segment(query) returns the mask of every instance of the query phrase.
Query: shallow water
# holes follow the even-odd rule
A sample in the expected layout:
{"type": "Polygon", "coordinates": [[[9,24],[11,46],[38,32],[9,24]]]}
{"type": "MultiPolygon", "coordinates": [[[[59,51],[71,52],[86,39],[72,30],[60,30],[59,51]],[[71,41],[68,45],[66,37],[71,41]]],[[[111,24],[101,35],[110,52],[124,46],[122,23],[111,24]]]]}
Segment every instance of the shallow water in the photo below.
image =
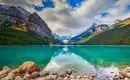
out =
{"type": "Polygon", "coordinates": [[[1,46],[0,49],[0,67],[7,66],[12,67],[10,68],[15,68],[22,64],[23,62],[28,61],[33,61],[37,64],[42,68],[44,68],[47,70],[56,70],[56,71],[60,69],[61,70],[68,69],[74,69],[82,71],[86,70],[90,72],[94,72],[96,67],[108,67],[112,65],[119,66],[129,65],[130,63],[130,46],[1,46]]]}

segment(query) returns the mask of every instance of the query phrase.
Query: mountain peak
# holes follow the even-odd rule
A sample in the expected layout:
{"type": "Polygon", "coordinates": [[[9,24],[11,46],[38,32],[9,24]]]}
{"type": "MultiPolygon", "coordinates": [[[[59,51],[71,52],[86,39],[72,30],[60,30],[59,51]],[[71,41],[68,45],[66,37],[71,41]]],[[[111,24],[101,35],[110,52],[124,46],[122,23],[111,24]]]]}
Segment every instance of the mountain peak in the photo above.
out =
{"type": "Polygon", "coordinates": [[[44,20],[35,12],[29,16],[29,22],[36,24],[36,25],[32,27],[36,27],[37,24],[37,28],[38,27],[40,28],[36,30],[39,32],[40,32],[40,34],[50,38],[54,38],[52,34],[52,32],[44,20]]]}
{"type": "Polygon", "coordinates": [[[10,6],[8,10],[7,11],[7,15],[10,16],[24,20],[28,20],[25,18],[28,18],[29,15],[27,11],[26,10],[19,7],[14,6],[10,6]]]}
{"type": "Polygon", "coordinates": [[[97,26],[97,23],[93,23],[91,27],[94,28],[97,26]]]}

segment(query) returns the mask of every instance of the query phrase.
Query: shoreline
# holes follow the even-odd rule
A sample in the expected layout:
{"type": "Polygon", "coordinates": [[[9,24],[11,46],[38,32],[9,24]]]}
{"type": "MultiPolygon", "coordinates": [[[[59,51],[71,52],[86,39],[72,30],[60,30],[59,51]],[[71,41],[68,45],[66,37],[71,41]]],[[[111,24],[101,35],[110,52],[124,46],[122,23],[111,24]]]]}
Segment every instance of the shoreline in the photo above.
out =
{"type": "Polygon", "coordinates": [[[41,70],[40,69],[34,62],[28,61],[30,62],[25,62],[17,68],[13,69],[11,69],[7,66],[3,67],[0,71],[0,80],[130,80],[130,66],[128,66],[121,68],[118,69],[114,67],[106,68],[101,70],[100,73],[101,74],[97,74],[93,75],[94,74],[86,75],[81,75],[83,74],[75,70],[71,69],[65,70],[67,71],[59,72],[53,72],[49,71],[41,70]]]}
{"type": "Polygon", "coordinates": [[[51,45],[53,44],[49,45],[44,45],[46,44],[42,45],[0,45],[0,47],[5,46],[123,46],[130,47],[130,45],[56,45],[58,44],[51,45]]]}

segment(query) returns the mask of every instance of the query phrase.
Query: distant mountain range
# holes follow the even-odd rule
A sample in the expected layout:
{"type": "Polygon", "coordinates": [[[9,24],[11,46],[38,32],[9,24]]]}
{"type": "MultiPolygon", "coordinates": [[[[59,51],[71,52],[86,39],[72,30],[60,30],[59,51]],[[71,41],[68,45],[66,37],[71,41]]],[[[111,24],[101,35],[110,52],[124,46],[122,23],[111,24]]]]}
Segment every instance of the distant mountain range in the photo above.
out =
{"type": "Polygon", "coordinates": [[[70,40],[68,44],[74,44],[79,41],[90,36],[96,32],[107,30],[110,28],[108,25],[104,24],[97,25],[96,23],[93,23],[92,26],[91,26],[86,30],[80,34],[74,37],[70,40]]]}
{"type": "Polygon", "coordinates": [[[73,37],[69,36],[59,36],[59,35],[55,33],[53,34],[56,39],[59,43],[63,45],[64,43],[65,45],[67,40],[67,42],[73,37]]]}
{"type": "Polygon", "coordinates": [[[0,41],[0,44],[3,45],[30,45],[34,44],[33,45],[45,44],[49,45],[47,44],[56,44],[56,41],[52,33],[52,32],[45,22],[37,13],[34,13],[32,14],[27,11],[21,7],[19,6],[12,6],[4,5],[0,5],[0,28],[1,32],[0,37],[2,41],[0,41]],[[30,39],[27,39],[27,37],[28,35],[28,38],[31,37],[30,39]],[[7,34],[10,33],[12,34],[7,34]],[[23,34],[22,36],[20,35],[23,34]],[[23,37],[25,37],[26,35],[26,38],[23,37]],[[18,34],[19,33],[21,34],[18,34]],[[7,42],[4,42],[5,41],[7,42]]]}
{"type": "Polygon", "coordinates": [[[112,25],[111,25],[110,29],[106,30],[99,31],[94,33],[88,37],[86,37],[81,40],[74,43],[74,44],[83,45],[130,45],[130,18],[126,19],[122,21],[120,20],[116,21],[116,23],[112,25]]]}

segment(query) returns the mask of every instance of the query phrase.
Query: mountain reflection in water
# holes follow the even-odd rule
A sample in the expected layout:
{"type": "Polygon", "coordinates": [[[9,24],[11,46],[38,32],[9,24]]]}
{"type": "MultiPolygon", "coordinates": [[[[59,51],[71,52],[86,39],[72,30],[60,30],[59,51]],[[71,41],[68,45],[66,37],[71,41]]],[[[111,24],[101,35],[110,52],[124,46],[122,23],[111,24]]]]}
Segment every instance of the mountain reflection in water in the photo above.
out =
{"type": "Polygon", "coordinates": [[[45,70],[54,71],[63,71],[67,69],[75,69],[79,71],[83,72],[86,74],[96,74],[100,76],[102,76],[98,74],[103,74],[103,72],[108,71],[115,69],[116,74],[118,71],[116,67],[111,67],[111,65],[117,66],[122,66],[129,65],[130,63],[130,46],[2,46],[0,48],[0,57],[1,55],[0,61],[0,65],[1,69],[3,66],[8,66],[12,68],[15,68],[22,64],[23,62],[28,61],[32,61],[36,63],[40,68],[45,68],[45,70]]]}
{"type": "Polygon", "coordinates": [[[92,75],[96,73],[96,70],[94,66],[86,60],[81,57],[78,55],[70,51],[69,50],[67,47],[64,47],[64,48],[54,53],[53,56],[52,56],[50,61],[44,70],[51,71],[57,71],[58,72],[63,71],[68,69],[72,69],[73,70],[74,69],[86,74],[92,74],[92,75]]]}

